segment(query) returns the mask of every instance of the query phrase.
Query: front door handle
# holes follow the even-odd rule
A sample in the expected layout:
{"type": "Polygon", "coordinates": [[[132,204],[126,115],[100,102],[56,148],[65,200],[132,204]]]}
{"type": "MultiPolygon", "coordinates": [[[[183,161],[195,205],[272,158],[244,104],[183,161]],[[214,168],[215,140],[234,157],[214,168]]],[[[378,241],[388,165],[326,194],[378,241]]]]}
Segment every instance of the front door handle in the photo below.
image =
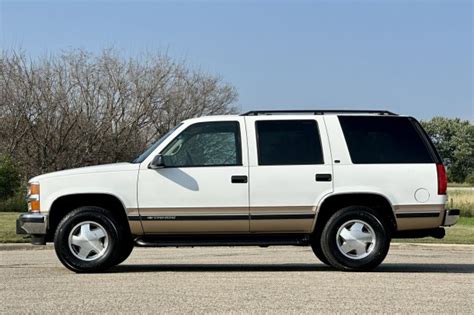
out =
{"type": "Polygon", "coordinates": [[[330,174],[316,174],[316,178],[315,176],[316,181],[324,181],[328,182],[332,180],[332,175],[330,174]]]}
{"type": "Polygon", "coordinates": [[[245,175],[233,175],[231,178],[231,182],[234,183],[247,183],[248,181],[248,177],[245,175]]]}

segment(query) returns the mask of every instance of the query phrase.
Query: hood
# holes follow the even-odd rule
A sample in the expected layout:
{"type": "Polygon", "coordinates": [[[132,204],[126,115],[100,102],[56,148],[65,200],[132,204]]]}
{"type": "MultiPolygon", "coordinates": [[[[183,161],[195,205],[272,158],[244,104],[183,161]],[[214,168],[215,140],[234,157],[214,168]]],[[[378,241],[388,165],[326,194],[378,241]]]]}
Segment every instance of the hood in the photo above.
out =
{"type": "Polygon", "coordinates": [[[30,182],[39,181],[51,178],[63,176],[70,176],[86,174],[91,173],[97,173],[118,172],[127,171],[138,170],[140,164],[128,163],[120,163],[108,164],[93,166],[84,167],[65,170],[49,173],[37,176],[31,179],[30,178],[30,182]]]}

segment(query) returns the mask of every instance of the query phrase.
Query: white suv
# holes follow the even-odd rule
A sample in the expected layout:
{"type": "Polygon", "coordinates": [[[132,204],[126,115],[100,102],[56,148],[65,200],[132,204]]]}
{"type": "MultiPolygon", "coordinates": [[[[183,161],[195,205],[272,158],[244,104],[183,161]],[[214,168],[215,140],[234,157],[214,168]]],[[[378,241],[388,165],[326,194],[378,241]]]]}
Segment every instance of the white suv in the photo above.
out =
{"type": "Polygon", "coordinates": [[[120,263],[128,257],[134,246],[174,246],[295,245],[310,246],[321,261],[339,269],[362,270],[377,267],[386,256],[392,238],[433,236],[443,238],[444,227],[457,223],[459,210],[446,210],[446,173],[438,153],[420,125],[414,118],[396,115],[386,111],[255,111],[237,116],[217,116],[197,118],[183,121],[132,162],[81,168],[42,175],[29,180],[29,213],[21,215],[17,222],[17,233],[31,235],[33,245],[54,241],[56,253],[65,266],[77,272],[100,271],[120,263]]]}

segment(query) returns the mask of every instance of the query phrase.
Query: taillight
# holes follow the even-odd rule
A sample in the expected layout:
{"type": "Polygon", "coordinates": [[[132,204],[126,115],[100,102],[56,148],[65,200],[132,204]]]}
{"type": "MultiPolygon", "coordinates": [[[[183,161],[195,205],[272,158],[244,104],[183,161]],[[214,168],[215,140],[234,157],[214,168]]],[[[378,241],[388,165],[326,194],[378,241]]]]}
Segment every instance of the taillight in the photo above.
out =
{"type": "Polygon", "coordinates": [[[441,195],[445,195],[447,191],[447,177],[445,168],[443,164],[436,164],[437,170],[438,190],[438,194],[441,195]]]}

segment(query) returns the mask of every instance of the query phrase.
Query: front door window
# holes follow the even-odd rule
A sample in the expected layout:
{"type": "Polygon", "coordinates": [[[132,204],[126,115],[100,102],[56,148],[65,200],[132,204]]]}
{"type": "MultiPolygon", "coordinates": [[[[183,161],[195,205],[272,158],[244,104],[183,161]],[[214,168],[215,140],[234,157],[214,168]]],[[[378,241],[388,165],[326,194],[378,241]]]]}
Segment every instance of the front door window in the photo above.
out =
{"type": "Polygon", "coordinates": [[[235,166],[242,165],[241,156],[240,131],[238,122],[228,121],[230,122],[210,122],[193,124],[176,137],[161,153],[167,167],[193,167],[216,166],[235,166]]]}

